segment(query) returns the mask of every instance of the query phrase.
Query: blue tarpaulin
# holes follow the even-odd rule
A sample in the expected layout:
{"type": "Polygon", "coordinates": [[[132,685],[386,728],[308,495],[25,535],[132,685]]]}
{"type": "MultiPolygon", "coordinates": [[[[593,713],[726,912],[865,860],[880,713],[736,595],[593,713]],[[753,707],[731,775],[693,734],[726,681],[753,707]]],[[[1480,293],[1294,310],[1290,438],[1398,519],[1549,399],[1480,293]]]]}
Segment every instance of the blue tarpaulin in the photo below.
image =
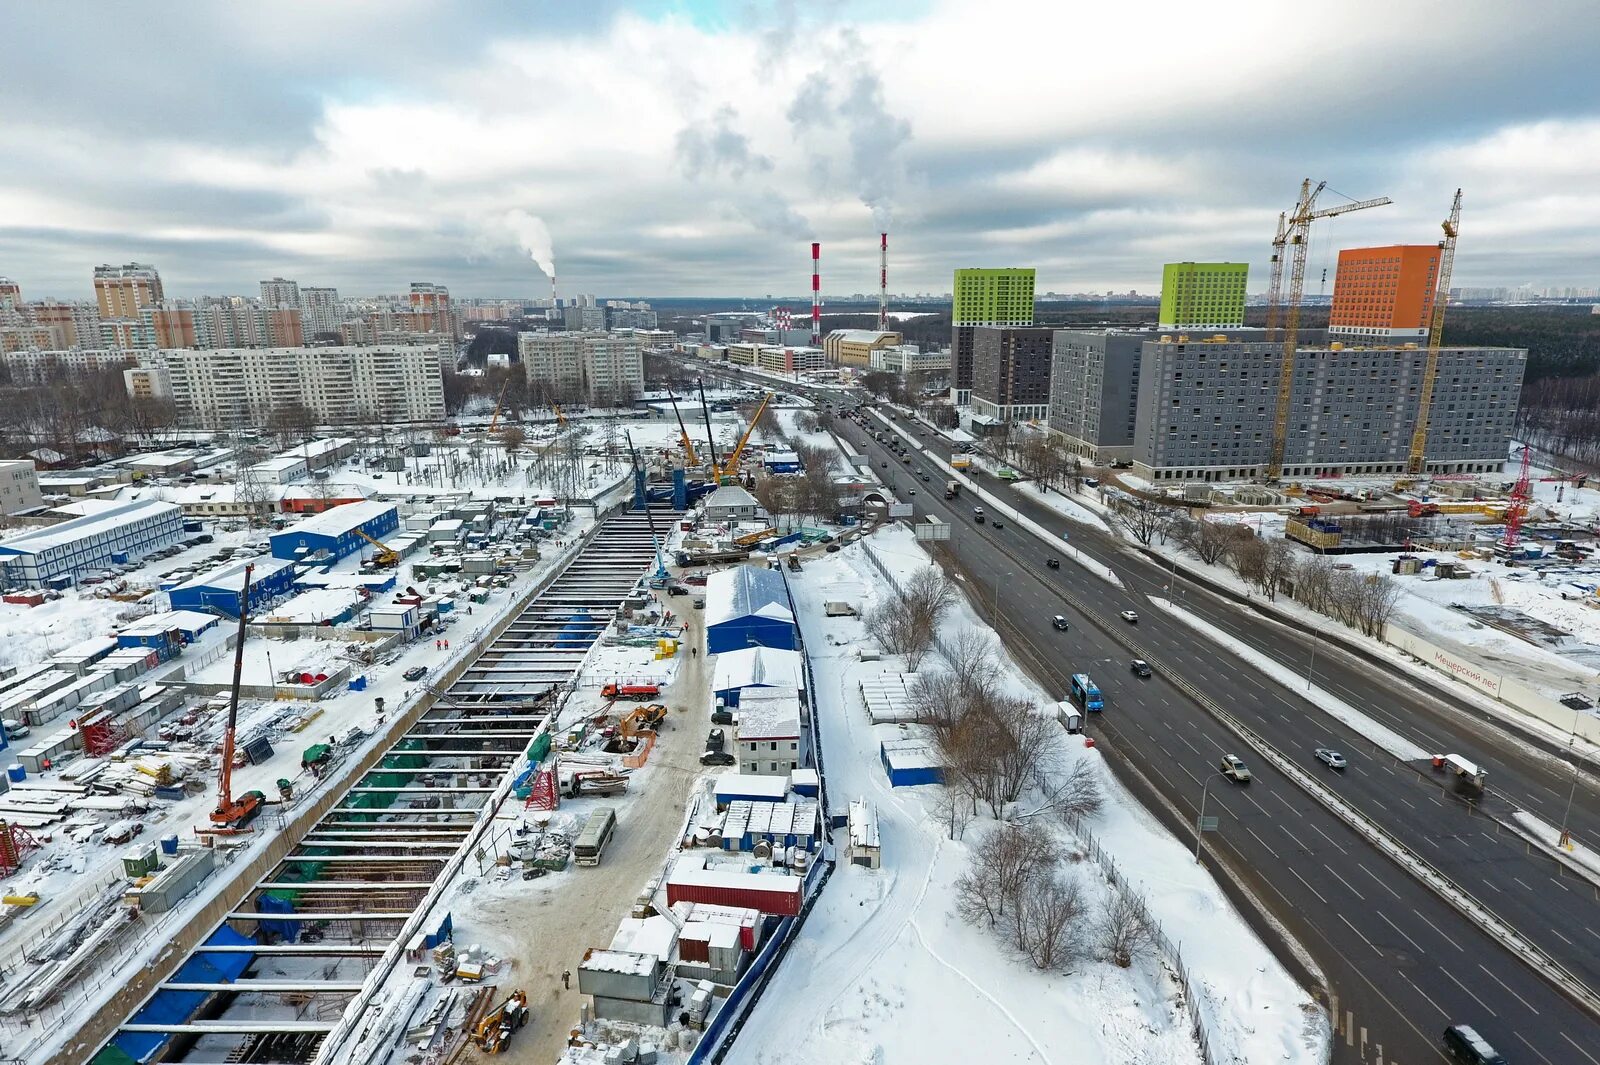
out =
{"type": "MultiPolygon", "coordinates": [[[[247,953],[197,953],[176,970],[171,983],[214,983],[235,981],[253,962],[254,956],[247,953]]],[[[213,993],[163,990],[156,993],[129,1021],[136,1024],[182,1024],[190,1020],[213,993]]],[[[149,1032],[121,1032],[112,1041],[115,1046],[137,1062],[150,1062],[160,1053],[170,1038],[169,1034],[149,1032]]],[[[256,940],[222,925],[205,942],[205,946],[231,946],[254,945],[256,940]]]]}
{"type": "MultiPolygon", "coordinates": [[[[279,937],[283,942],[292,943],[297,941],[301,926],[301,920],[262,920],[258,923],[262,932],[279,937]]],[[[291,914],[295,912],[294,900],[271,893],[265,893],[256,898],[257,908],[260,912],[291,914]]]]}

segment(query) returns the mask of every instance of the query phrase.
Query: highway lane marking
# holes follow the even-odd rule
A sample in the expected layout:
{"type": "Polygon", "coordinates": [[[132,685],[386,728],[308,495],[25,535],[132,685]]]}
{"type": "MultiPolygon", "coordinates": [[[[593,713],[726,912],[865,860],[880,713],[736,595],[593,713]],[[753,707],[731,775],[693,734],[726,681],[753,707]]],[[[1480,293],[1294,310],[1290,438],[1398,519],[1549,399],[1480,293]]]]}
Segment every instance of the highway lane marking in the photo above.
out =
{"type": "Polygon", "coordinates": [[[1561,1037],[1581,1053],[1590,1061],[1600,1065],[1600,1059],[1597,1059],[1581,1046],[1572,1040],[1565,1032],[1560,1032],[1561,1037]]]}
{"type": "Polygon", "coordinates": [[[1563,890],[1572,891],[1562,880],[1559,871],[1551,874],[1549,878],[1555,885],[1561,887],[1563,890]]]}
{"type": "Polygon", "coordinates": [[[1431,997],[1426,994],[1414,980],[1408,975],[1402,972],[1400,976],[1426,1001],[1432,1006],[1441,1017],[1448,1018],[1452,1015],[1440,1007],[1431,997]]]}
{"type": "Polygon", "coordinates": [[[1247,832],[1259,842],[1275,859],[1279,859],[1277,852],[1261,837],[1256,833],[1249,826],[1245,826],[1247,832]]]}
{"type": "Polygon", "coordinates": [[[1547,1065],[1553,1065],[1548,1057],[1544,1055],[1529,1043],[1525,1037],[1519,1032],[1515,1032],[1516,1037],[1523,1042],[1525,1046],[1541,1060],[1547,1063],[1547,1065]]]}
{"type": "Polygon", "coordinates": [[[1570,946],[1576,946],[1575,942],[1568,938],[1553,926],[1549,926],[1548,930],[1553,934],[1560,938],[1570,946]]]}
{"type": "Polygon", "coordinates": [[[1600,937],[1600,933],[1597,933],[1594,928],[1585,925],[1585,931],[1599,939],[1600,937]]]}
{"type": "Polygon", "coordinates": [[[1378,948],[1355,926],[1341,913],[1338,916],[1347,926],[1353,932],[1370,948],[1381,957],[1382,951],[1378,948]]]}
{"type": "Polygon", "coordinates": [[[1362,863],[1358,861],[1354,864],[1359,868],[1398,900],[1402,897],[1383,880],[1371,871],[1362,863]]]}
{"type": "Polygon", "coordinates": [[[1310,848],[1283,824],[1279,823],[1276,826],[1287,835],[1290,839],[1303,853],[1308,854],[1313,853],[1310,848]]]}
{"type": "Polygon", "coordinates": [[[1539,1015],[1540,1011],[1534,1007],[1525,999],[1495,974],[1479,963],[1478,967],[1487,975],[1489,976],[1502,986],[1506,991],[1516,998],[1535,1015],[1539,1015]]]}
{"type": "Polygon", "coordinates": [[[1307,821],[1309,826],[1342,853],[1345,853],[1345,847],[1334,840],[1319,828],[1318,828],[1314,822],[1307,821]]]}
{"type": "Polygon", "coordinates": [[[1514,876],[1511,878],[1528,890],[1531,891],[1535,890],[1531,886],[1527,884],[1519,877],[1514,876]]]}
{"type": "Polygon", "coordinates": [[[1425,950],[1403,930],[1384,914],[1382,911],[1374,910],[1375,913],[1420,954],[1426,954],[1425,950]]]}
{"type": "Polygon", "coordinates": [[[1355,889],[1351,884],[1328,865],[1324,863],[1323,867],[1336,879],[1346,886],[1358,899],[1365,902],[1365,896],[1355,889]]]}
{"type": "Polygon", "coordinates": [[[1413,907],[1413,913],[1422,921],[1448,942],[1449,942],[1459,950],[1465,951],[1455,940],[1436,926],[1417,910],[1413,907]]]}
{"type": "Polygon", "coordinates": [[[1288,870],[1294,876],[1315,896],[1325,905],[1329,905],[1327,899],[1319,892],[1296,871],[1292,867],[1288,870]]]}
{"type": "Polygon", "coordinates": [[[1487,879],[1483,879],[1481,882],[1497,892],[1503,894],[1502,889],[1498,888],[1493,882],[1487,879]]]}
{"type": "Polygon", "coordinates": [[[1450,972],[1448,968],[1441,966],[1439,971],[1482,1007],[1489,1015],[1498,1019],[1498,1016],[1490,1006],[1480,998],[1469,988],[1450,972]]]}

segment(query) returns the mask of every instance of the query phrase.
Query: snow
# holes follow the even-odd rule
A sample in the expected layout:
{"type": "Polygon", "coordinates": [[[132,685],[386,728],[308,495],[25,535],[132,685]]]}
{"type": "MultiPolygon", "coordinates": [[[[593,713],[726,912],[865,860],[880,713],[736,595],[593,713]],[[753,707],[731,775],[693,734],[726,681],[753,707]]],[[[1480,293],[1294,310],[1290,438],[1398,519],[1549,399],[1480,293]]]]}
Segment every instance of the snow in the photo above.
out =
{"type": "MultiPolygon", "coordinates": [[[[875,872],[840,864],[745,1029],[759,1036],[735,1041],[727,1060],[735,1065],[823,1062],[955,1061],[1072,1063],[1195,1062],[1200,1059],[1171,975],[1151,958],[1125,969],[1088,959],[1065,974],[1040,974],[1004,953],[988,933],[954,916],[954,884],[986,825],[976,822],[954,842],[928,808],[940,790],[934,787],[890,789],[878,758],[878,729],[869,723],[860,694],[862,680],[903,669],[898,661],[859,662],[854,650],[864,635],[858,618],[825,618],[822,602],[842,599],[870,604],[882,593],[883,580],[854,546],[811,563],[793,586],[811,649],[828,786],[838,802],[864,798],[876,808],[884,868],[875,872]]],[[[1123,876],[1138,887],[1192,972],[1217,1060],[1321,1063],[1328,1035],[1315,1006],[1231,907],[1202,866],[1116,783],[1096,750],[1083,748],[1062,731],[1055,751],[1063,768],[1082,759],[1095,766],[1109,802],[1089,827],[1123,876]]],[[[889,527],[873,535],[880,559],[904,576],[928,562],[908,530],[889,527]]],[[[1092,898],[1106,891],[1104,876],[1092,862],[1071,862],[1092,898]]],[[[1009,661],[1001,669],[1018,690],[1046,707],[1050,701],[1009,661]]],[[[981,625],[964,604],[949,626],[981,625]]],[[[1080,854],[1084,845],[1062,832],[1062,853],[1080,854]]]]}
{"type": "Polygon", "coordinates": [[[1110,532],[1111,528],[1099,514],[1063,493],[1046,489],[1033,480],[1015,485],[1016,489],[1033,499],[1051,508],[1070,520],[1089,525],[1110,532]]]}
{"type": "Polygon", "coordinates": [[[1512,819],[1525,833],[1531,839],[1560,861],[1577,867],[1600,887],[1600,854],[1577,838],[1571,836],[1569,849],[1560,847],[1560,829],[1532,813],[1519,810],[1512,813],[1512,819]]]}

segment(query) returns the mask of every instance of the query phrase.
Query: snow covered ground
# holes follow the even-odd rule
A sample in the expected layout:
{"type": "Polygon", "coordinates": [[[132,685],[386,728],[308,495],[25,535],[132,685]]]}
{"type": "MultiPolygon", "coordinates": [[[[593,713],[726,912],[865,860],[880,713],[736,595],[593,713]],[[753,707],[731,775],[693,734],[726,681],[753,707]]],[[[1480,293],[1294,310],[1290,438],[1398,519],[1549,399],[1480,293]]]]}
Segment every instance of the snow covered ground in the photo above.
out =
{"type": "Polygon", "coordinates": [[[1018,491],[1058,512],[1068,519],[1109,531],[1110,527],[1100,515],[1086,506],[1061,492],[1045,490],[1037,482],[1029,481],[1017,485],[1018,491]]]}
{"type": "MultiPolygon", "coordinates": [[[[857,685],[864,674],[904,669],[898,661],[860,662],[855,651],[863,638],[859,620],[824,618],[823,601],[843,600],[871,605],[884,583],[858,547],[811,562],[793,583],[817,677],[823,752],[834,806],[863,795],[878,808],[884,859],[879,872],[841,864],[727,1059],[735,1065],[785,1065],[789,1063],[954,1061],[1071,1063],[1198,1062],[1176,982],[1165,966],[1146,956],[1127,969],[1085,958],[1067,972],[1044,974],[1009,956],[985,930],[964,924],[954,913],[954,886],[971,848],[994,823],[980,818],[953,842],[930,808],[941,788],[890,789],[878,758],[879,731],[866,718],[857,685]]],[[[1058,773],[1080,760],[1093,765],[1109,801],[1088,827],[1126,879],[1137,886],[1168,936],[1180,944],[1218,1060],[1321,1063],[1327,1038],[1325,1024],[1311,1001],[1244,924],[1203,869],[1109,776],[1098,753],[1061,731],[1054,752],[1058,773]]],[[[873,535],[873,548],[896,572],[907,573],[928,561],[907,530],[890,528],[873,535]]],[[[1062,854],[1094,900],[1107,891],[1104,875],[1065,829],[1057,829],[1062,854]]],[[[1043,708],[1049,699],[1008,662],[1003,673],[1043,708]]],[[[949,627],[982,625],[963,605],[949,627]]]]}

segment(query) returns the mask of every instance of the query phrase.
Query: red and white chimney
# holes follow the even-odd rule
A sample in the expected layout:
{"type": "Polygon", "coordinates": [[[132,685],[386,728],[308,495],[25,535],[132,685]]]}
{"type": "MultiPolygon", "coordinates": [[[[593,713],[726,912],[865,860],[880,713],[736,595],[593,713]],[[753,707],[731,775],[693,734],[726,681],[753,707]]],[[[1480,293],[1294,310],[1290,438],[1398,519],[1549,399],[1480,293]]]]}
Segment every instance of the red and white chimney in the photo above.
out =
{"type": "Polygon", "coordinates": [[[820,274],[820,242],[813,242],[811,246],[813,262],[812,289],[813,298],[812,305],[812,324],[811,347],[821,347],[822,341],[821,327],[820,274]]]}
{"type": "Polygon", "coordinates": [[[887,232],[880,233],[880,290],[878,328],[880,332],[888,330],[887,291],[887,232]]]}

